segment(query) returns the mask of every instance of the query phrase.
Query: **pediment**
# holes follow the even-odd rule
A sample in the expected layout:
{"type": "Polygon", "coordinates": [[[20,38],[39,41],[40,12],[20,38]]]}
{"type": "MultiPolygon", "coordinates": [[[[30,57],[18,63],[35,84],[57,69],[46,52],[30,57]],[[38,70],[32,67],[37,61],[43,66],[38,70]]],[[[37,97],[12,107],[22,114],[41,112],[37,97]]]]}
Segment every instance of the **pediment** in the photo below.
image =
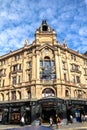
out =
{"type": "Polygon", "coordinates": [[[54,47],[48,44],[44,44],[44,45],[37,49],[40,51],[45,50],[43,49],[48,49],[52,51],[56,50],[54,48],[54,47]]]}

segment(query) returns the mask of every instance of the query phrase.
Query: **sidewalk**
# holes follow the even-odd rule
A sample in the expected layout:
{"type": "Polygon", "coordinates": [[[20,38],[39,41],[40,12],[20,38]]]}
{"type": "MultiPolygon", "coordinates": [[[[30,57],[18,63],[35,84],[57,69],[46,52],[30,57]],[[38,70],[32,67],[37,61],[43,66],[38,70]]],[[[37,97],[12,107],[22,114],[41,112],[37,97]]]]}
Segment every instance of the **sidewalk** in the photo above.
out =
{"type": "MultiPolygon", "coordinates": [[[[60,130],[87,130],[87,122],[83,122],[85,123],[71,123],[73,124],[69,123],[68,125],[61,125],[59,129],[60,130]]],[[[56,125],[53,125],[53,130],[58,130],[56,127],[56,125]]]]}
{"type": "MultiPolygon", "coordinates": [[[[60,127],[61,128],[57,129],[55,124],[53,124],[52,129],[53,130],[87,130],[87,122],[82,123],[78,123],[76,122],[71,124],[70,122],[67,126],[66,124],[60,125],[60,127]]],[[[43,124],[41,125],[49,127],[49,124],[43,124]]]]}
{"type": "MultiPolygon", "coordinates": [[[[55,124],[53,124],[52,130],[87,130],[87,122],[83,122],[85,123],[74,123],[70,124],[70,122],[67,126],[66,124],[61,125],[59,129],[57,129],[55,124]]],[[[20,128],[22,127],[19,125],[1,125],[0,123],[0,130],[4,130],[8,128],[11,128],[9,129],[14,128],[20,128]]],[[[46,126],[49,127],[49,124],[42,124],[42,126],[46,126]]],[[[26,127],[26,125],[24,126],[21,128],[25,127],[26,127]]],[[[29,126],[30,126],[30,125],[29,124],[29,126]]]]}

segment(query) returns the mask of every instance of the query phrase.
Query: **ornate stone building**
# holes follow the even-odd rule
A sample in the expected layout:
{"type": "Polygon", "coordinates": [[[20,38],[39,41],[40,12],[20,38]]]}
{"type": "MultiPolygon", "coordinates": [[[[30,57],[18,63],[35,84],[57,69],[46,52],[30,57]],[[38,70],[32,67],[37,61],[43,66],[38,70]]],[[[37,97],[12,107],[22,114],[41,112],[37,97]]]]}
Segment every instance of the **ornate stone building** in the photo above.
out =
{"type": "Polygon", "coordinates": [[[2,123],[19,123],[20,121],[21,116],[25,116],[26,123],[31,123],[31,121],[40,116],[42,117],[43,121],[47,121],[49,118],[49,116],[55,116],[56,113],[62,114],[62,118],[66,118],[66,111],[67,106],[73,106],[72,110],[79,109],[77,108],[82,108],[86,113],[87,111],[87,54],[81,54],[67,47],[66,41],[64,40],[62,46],[56,39],[56,32],[47,24],[45,20],[43,20],[41,26],[36,30],[35,35],[35,40],[29,46],[28,40],[25,40],[25,42],[24,47],[14,51],[12,51],[6,55],[0,56],[0,121],[2,121],[2,123]]]}

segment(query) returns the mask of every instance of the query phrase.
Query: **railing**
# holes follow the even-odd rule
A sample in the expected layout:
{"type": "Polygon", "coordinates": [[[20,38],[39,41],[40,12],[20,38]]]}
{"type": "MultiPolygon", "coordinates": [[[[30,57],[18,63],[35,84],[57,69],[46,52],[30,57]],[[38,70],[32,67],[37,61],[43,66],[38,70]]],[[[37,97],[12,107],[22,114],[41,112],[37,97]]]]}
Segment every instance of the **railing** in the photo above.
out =
{"type": "Polygon", "coordinates": [[[45,84],[53,84],[55,82],[52,80],[40,80],[40,83],[45,84]]]}

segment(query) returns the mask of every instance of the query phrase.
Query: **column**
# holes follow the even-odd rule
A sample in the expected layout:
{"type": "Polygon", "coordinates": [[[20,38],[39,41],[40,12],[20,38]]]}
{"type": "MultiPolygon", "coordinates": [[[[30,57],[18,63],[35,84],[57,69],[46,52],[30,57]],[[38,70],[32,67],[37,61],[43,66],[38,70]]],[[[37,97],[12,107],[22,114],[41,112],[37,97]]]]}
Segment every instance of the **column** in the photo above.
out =
{"type": "Polygon", "coordinates": [[[68,57],[68,53],[66,51],[66,55],[67,61],[66,59],[67,63],[67,68],[68,72],[67,70],[68,77],[68,81],[72,81],[70,79],[71,75],[70,77],[70,66],[68,57]]]}
{"type": "Polygon", "coordinates": [[[58,58],[58,54],[59,53],[55,52],[55,61],[56,73],[56,79],[60,79],[59,72],[59,67],[58,58]]]}
{"type": "Polygon", "coordinates": [[[35,80],[36,78],[35,69],[36,71],[36,62],[35,55],[33,53],[32,62],[32,80],[35,80]]]}
{"type": "Polygon", "coordinates": [[[60,49],[58,49],[59,55],[59,67],[60,79],[62,82],[63,78],[63,74],[62,65],[62,61],[60,53],[60,49]]]}
{"type": "Polygon", "coordinates": [[[9,107],[8,112],[9,110],[8,122],[10,125],[11,117],[11,107],[9,107]]]}
{"type": "Polygon", "coordinates": [[[37,52],[36,63],[36,68],[37,66],[36,71],[36,75],[37,73],[36,79],[39,80],[40,78],[40,59],[39,52],[37,52]]]}

